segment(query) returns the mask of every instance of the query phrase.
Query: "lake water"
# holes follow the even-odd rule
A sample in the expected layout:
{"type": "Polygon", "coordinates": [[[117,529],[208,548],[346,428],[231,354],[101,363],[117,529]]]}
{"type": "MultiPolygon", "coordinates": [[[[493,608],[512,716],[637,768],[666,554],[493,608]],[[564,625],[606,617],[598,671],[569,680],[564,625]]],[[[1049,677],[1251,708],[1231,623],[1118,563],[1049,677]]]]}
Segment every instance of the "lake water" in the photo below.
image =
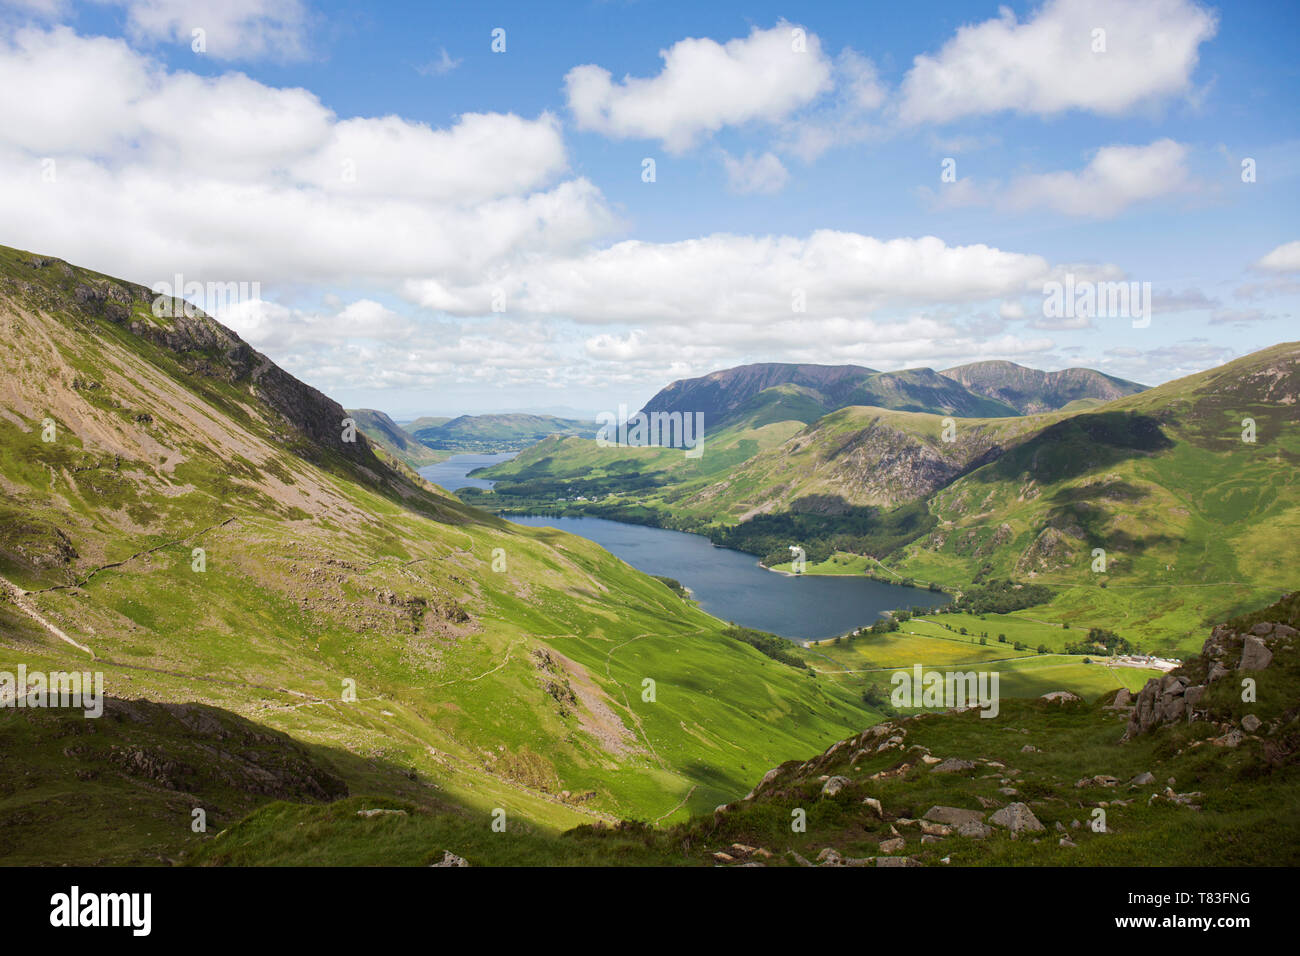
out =
{"type": "Polygon", "coordinates": [[[495,454],[462,454],[454,455],[442,462],[418,468],[418,472],[423,478],[436,484],[450,492],[466,487],[491,489],[495,483],[491,480],[467,477],[468,472],[509,460],[516,456],[517,452],[495,454]]]}
{"type": "Polygon", "coordinates": [[[531,526],[552,527],[588,538],[642,572],[675,578],[692,591],[693,597],[706,612],[725,620],[799,641],[832,637],[875,622],[882,611],[913,606],[932,607],[947,603],[949,598],[941,593],[879,582],[856,576],[797,576],[777,574],[758,565],[756,556],[716,547],[704,536],[588,517],[540,517],[506,516],[510,521],[531,526]]]}

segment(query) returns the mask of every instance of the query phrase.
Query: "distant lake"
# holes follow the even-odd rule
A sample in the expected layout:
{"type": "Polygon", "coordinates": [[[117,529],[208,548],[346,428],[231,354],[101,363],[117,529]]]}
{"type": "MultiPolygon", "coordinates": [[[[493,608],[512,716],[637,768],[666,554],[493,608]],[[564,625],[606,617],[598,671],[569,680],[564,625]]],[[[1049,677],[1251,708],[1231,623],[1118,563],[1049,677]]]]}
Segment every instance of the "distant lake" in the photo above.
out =
{"type": "Polygon", "coordinates": [[[454,455],[442,462],[418,468],[418,472],[423,478],[436,484],[450,492],[466,487],[491,489],[495,483],[491,480],[467,477],[468,473],[477,469],[507,461],[516,456],[519,452],[509,452],[496,454],[462,454],[454,455]]]}
{"type": "Polygon", "coordinates": [[[675,578],[688,588],[704,610],[723,620],[797,640],[814,640],[836,636],[876,621],[882,611],[914,606],[933,607],[948,603],[949,596],[929,590],[882,583],[858,576],[796,576],[779,574],[760,567],[756,556],[716,547],[704,536],[590,517],[503,516],[515,523],[538,527],[552,527],[590,539],[634,567],[646,573],[675,578]]]}

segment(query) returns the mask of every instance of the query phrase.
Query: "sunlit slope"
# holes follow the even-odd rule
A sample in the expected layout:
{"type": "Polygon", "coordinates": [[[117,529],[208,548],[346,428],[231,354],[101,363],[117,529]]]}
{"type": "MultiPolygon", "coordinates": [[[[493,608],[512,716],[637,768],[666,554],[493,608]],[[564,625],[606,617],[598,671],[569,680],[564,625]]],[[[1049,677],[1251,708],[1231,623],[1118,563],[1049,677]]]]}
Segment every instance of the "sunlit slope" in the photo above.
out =
{"type": "Polygon", "coordinates": [[[612,815],[650,819],[713,805],[744,791],[756,767],[817,746],[875,719],[849,691],[817,680],[722,635],[717,622],[589,542],[544,529],[519,528],[467,507],[375,456],[361,433],[346,442],[341,407],[286,374],[209,318],[156,319],[148,290],[26,253],[0,249],[0,332],[12,346],[0,358],[0,483],[0,574],[8,581],[0,621],[21,621],[0,631],[0,665],[93,663],[119,696],[210,703],[288,732],[300,740],[410,767],[459,802],[555,827],[612,815]],[[654,701],[643,699],[647,679],[655,682],[654,701]]]}
{"type": "Polygon", "coordinates": [[[1300,555],[1300,489],[1296,477],[1300,440],[1296,403],[1300,388],[1300,346],[1291,342],[1071,417],[940,490],[929,501],[941,524],[909,548],[899,571],[959,586],[979,575],[1037,580],[1085,590],[1059,598],[1052,612],[1076,623],[1110,627],[1187,648],[1205,622],[1276,597],[1293,586],[1300,555]],[[1255,442],[1242,441],[1252,422],[1255,442]],[[1103,555],[1106,573],[1092,570],[1103,555]]]}

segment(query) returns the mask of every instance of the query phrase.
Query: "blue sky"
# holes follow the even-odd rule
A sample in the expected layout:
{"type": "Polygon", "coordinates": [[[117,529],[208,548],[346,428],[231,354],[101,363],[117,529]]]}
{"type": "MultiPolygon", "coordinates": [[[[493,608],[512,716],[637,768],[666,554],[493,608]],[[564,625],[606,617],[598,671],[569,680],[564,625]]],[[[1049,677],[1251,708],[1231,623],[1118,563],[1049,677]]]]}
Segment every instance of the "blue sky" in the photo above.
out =
{"type": "Polygon", "coordinates": [[[20,93],[0,108],[0,240],[153,285],[182,272],[187,281],[257,283],[256,300],[205,305],[279,363],[346,404],[384,408],[399,417],[558,406],[590,412],[640,403],[669,380],[751,360],[853,362],[884,369],[1003,358],[1046,369],[1080,364],[1153,384],[1295,337],[1300,271],[1298,5],[1281,3],[1196,4],[1187,0],[927,4],[925,9],[841,3],[382,4],[362,9],[293,0],[130,0],[84,3],[0,2],[0,82],[20,93]],[[1150,324],[1104,313],[1062,320],[1043,314],[1043,284],[1069,275],[1078,281],[1151,283],[1150,324]],[[493,29],[505,30],[505,52],[491,50],[493,29]]]}

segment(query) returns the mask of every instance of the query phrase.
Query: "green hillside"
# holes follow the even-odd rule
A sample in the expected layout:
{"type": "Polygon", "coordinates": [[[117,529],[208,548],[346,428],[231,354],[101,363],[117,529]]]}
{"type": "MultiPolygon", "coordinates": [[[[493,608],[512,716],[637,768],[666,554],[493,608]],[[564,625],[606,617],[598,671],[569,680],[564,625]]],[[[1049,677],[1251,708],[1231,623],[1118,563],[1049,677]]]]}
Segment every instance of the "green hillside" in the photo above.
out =
{"type": "MultiPolygon", "coordinates": [[[[289,737],[355,793],[380,786],[387,765],[468,813],[501,807],[522,826],[550,831],[597,819],[670,820],[743,794],[757,768],[879,719],[852,691],[777,662],[727,634],[725,626],[583,538],[512,525],[472,509],[375,455],[363,432],[345,442],[342,407],[284,373],[206,315],[160,321],[151,315],[149,290],[27,253],[0,249],[0,329],[12,345],[0,360],[0,469],[6,494],[0,518],[0,671],[94,666],[112,697],[212,707],[289,737]]],[[[70,827],[85,835],[114,826],[104,809],[155,787],[149,760],[102,777],[99,789],[76,786],[77,777],[37,773],[40,747],[27,752],[5,743],[7,781],[0,798],[0,832],[29,824],[32,806],[48,801],[62,812],[36,815],[41,841],[60,860],[82,860],[70,827]]],[[[7,713],[6,735],[42,734],[41,713],[7,713]]],[[[246,809],[249,801],[218,780],[216,803],[228,816],[246,809]]],[[[157,863],[156,854],[130,843],[117,860],[157,863]]],[[[152,813],[178,812],[186,798],[150,803],[152,813]]],[[[194,795],[206,794],[207,770],[196,767],[194,795]]],[[[188,808],[173,824],[190,840],[188,808]]],[[[139,829],[164,839],[147,814],[139,829]]]]}

